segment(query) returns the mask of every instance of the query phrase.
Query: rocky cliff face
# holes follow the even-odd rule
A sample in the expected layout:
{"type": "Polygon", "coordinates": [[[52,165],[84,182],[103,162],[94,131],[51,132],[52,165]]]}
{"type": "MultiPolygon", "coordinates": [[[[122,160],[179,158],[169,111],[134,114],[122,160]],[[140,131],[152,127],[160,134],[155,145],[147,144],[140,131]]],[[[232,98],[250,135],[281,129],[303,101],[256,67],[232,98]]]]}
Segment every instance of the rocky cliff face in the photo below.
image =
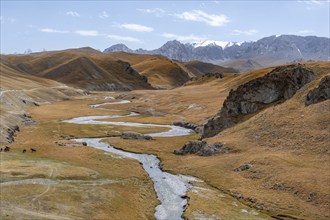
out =
{"type": "Polygon", "coordinates": [[[244,120],[245,116],[253,114],[269,106],[273,103],[281,102],[286,100],[293,96],[299,89],[312,80],[316,75],[313,71],[300,64],[294,64],[296,65],[282,66],[275,69],[266,75],[262,77],[252,80],[245,84],[239,86],[236,90],[231,90],[220,111],[204,125],[203,129],[202,138],[212,137],[223,130],[236,124],[244,120]]]}
{"type": "Polygon", "coordinates": [[[325,100],[330,99],[330,76],[328,75],[329,76],[325,76],[321,81],[318,87],[310,91],[307,95],[305,103],[308,105],[314,104],[325,100]]]}
{"type": "MultiPolygon", "coordinates": [[[[222,47],[215,44],[211,44],[204,46],[194,47],[194,44],[189,43],[183,44],[176,40],[168,42],[158,49],[148,51],[142,49],[132,50],[121,44],[115,45],[104,50],[105,53],[120,51],[147,54],[159,54],[175,60],[184,61],[188,61],[197,60],[207,62],[213,62],[220,63],[224,61],[240,59],[256,59],[265,61],[268,60],[281,60],[282,62],[291,62],[313,60],[329,60],[330,39],[324,37],[306,36],[306,37],[290,35],[275,36],[266,37],[254,42],[234,43],[222,47]]],[[[267,63],[261,63],[263,64],[267,67],[267,63]]]]}

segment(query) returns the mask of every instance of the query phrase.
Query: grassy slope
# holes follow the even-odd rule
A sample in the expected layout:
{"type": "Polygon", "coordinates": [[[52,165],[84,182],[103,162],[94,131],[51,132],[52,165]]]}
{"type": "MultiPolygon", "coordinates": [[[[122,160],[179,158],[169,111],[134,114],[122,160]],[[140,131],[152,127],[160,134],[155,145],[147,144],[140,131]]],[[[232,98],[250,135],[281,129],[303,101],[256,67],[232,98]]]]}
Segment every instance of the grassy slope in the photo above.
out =
{"type": "Polygon", "coordinates": [[[181,68],[177,64],[165,57],[158,55],[145,55],[133,54],[121,52],[115,52],[108,55],[114,59],[119,59],[130,63],[134,69],[135,69],[141,74],[147,76],[149,81],[151,85],[157,88],[173,88],[181,85],[185,83],[189,78],[188,74],[181,68]]]}
{"type": "Polygon", "coordinates": [[[147,77],[150,84],[156,88],[167,89],[171,89],[182,85],[188,81],[191,77],[198,76],[211,72],[236,72],[232,69],[214,65],[197,61],[182,63],[172,61],[164,56],[156,55],[143,55],[118,52],[107,54],[102,53],[91,48],[79,48],[60,51],[55,51],[36,53],[25,55],[2,55],[0,60],[15,69],[24,73],[55,80],[73,86],[77,86],[83,88],[90,88],[92,85],[104,87],[106,83],[114,83],[118,85],[127,85],[133,89],[150,89],[150,86],[133,75],[126,72],[127,65],[122,62],[117,62],[120,60],[130,63],[132,67],[142,75],[147,77]]]}
{"type": "Polygon", "coordinates": [[[184,64],[189,70],[195,74],[195,76],[201,76],[207,73],[234,73],[238,72],[234,69],[232,68],[227,68],[209,63],[206,63],[198,61],[192,61],[188,62],[185,62],[184,64]]]}
{"type": "MultiPolygon", "coordinates": [[[[241,195],[243,200],[254,206],[262,207],[266,211],[272,215],[282,214],[309,219],[327,219],[329,215],[329,185],[330,181],[329,174],[329,144],[330,100],[306,107],[303,103],[308,91],[316,86],[321,77],[330,73],[329,63],[307,63],[306,65],[311,68],[319,74],[319,78],[304,87],[293,97],[285,103],[266,109],[243,123],[231,128],[208,140],[210,142],[219,141],[234,149],[235,153],[204,158],[196,156],[174,156],[170,153],[172,149],[164,152],[161,147],[154,147],[147,152],[162,154],[164,168],[176,172],[184,173],[199,177],[215,187],[237,195],[241,195]],[[233,172],[235,168],[249,162],[253,164],[253,168],[244,172],[233,172]]],[[[141,92],[134,95],[141,95],[141,103],[148,99],[148,105],[154,106],[157,110],[183,116],[188,121],[200,123],[206,121],[208,117],[214,115],[222,104],[230,89],[255,77],[261,76],[270,71],[270,69],[254,71],[248,75],[232,76],[198,85],[194,84],[171,91],[164,91],[157,93],[149,94],[141,92]],[[195,106],[189,109],[191,105],[195,106]]],[[[142,146],[131,145],[125,149],[140,151],[142,146]]],[[[181,147],[176,143],[176,149],[181,147]]]]}
{"type": "Polygon", "coordinates": [[[71,50],[52,52],[39,53],[30,55],[2,55],[2,61],[19,71],[38,76],[55,80],[72,86],[76,86],[84,88],[88,86],[96,86],[108,83],[108,84],[113,83],[121,85],[127,84],[130,87],[137,89],[147,89],[151,88],[148,84],[138,79],[133,75],[126,72],[124,64],[112,59],[105,54],[99,53],[85,52],[89,49],[80,49],[75,50],[71,50]]]}

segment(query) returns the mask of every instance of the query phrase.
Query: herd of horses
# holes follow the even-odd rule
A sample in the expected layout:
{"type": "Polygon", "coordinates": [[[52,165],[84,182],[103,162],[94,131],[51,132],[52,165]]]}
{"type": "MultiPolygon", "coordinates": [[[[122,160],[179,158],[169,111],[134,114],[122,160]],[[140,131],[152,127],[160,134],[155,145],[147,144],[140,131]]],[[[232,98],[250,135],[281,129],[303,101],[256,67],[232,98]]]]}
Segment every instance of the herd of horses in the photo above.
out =
{"type": "MultiPolygon", "coordinates": [[[[5,152],[9,152],[11,148],[7,146],[3,147],[5,148],[0,148],[0,152],[4,151],[5,152]]],[[[30,148],[31,152],[32,153],[36,152],[36,149],[32,148],[30,148]]],[[[26,153],[27,150],[25,149],[23,149],[22,153],[26,153]]]]}

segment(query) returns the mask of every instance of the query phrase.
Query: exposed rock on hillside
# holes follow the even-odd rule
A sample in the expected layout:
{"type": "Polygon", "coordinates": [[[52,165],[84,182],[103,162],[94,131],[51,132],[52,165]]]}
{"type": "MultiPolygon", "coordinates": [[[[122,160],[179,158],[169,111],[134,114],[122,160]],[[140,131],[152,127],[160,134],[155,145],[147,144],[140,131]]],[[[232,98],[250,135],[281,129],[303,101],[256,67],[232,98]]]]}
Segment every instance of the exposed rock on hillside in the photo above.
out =
{"type": "Polygon", "coordinates": [[[144,135],[136,132],[123,132],[123,134],[121,136],[122,139],[131,139],[146,140],[150,140],[154,139],[152,137],[148,135],[144,135]]]}
{"type": "Polygon", "coordinates": [[[239,172],[247,170],[251,168],[252,166],[253,165],[248,163],[246,164],[245,164],[235,169],[234,170],[234,171],[239,172]]]}
{"type": "Polygon", "coordinates": [[[131,53],[134,51],[132,50],[125,45],[123,44],[117,44],[115,45],[114,45],[108,48],[103,51],[104,53],[117,52],[121,51],[122,52],[126,52],[131,53]]]}
{"type": "Polygon", "coordinates": [[[305,103],[308,105],[314,104],[325,100],[330,99],[330,76],[328,75],[329,76],[325,76],[321,81],[318,87],[308,92],[305,103]]]}
{"type": "Polygon", "coordinates": [[[220,153],[227,153],[229,152],[229,148],[225,147],[222,143],[217,142],[212,144],[207,144],[207,142],[198,140],[188,141],[180,150],[176,150],[175,149],[174,154],[181,155],[192,154],[196,154],[200,156],[209,156],[220,153]]]}
{"type": "Polygon", "coordinates": [[[187,128],[193,130],[197,133],[198,133],[202,130],[201,129],[200,125],[194,123],[184,122],[180,121],[182,122],[174,122],[173,125],[182,127],[187,128]]]}
{"type": "Polygon", "coordinates": [[[282,66],[276,68],[265,76],[252,80],[245,84],[241,85],[235,90],[231,90],[223,105],[222,109],[211,119],[204,125],[203,130],[202,138],[211,137],[217,134],[221,131],[238,123],[244,120],[244,116],[255,113],[259,111],[273,103],[286,100],[293,96],[298,90],[313,79],[316,75],[313,71],[300,64],[294,64],[296,65],[282,66]]]}

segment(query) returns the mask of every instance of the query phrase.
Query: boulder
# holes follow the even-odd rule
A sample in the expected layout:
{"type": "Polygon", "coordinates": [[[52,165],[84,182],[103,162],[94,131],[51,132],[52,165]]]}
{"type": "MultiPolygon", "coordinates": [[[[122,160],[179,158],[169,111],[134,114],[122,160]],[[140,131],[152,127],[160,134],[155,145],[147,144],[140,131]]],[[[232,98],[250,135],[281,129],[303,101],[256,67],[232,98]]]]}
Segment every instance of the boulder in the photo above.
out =
{"type": "Polygon", "coordinates": [[[229,152],[229,148],[225,147],[222,143],[217,142],[212,144],[207,144],[207,142],[199,140],[188,141],[180,150],[175,150],[174,153],[175,154],[179,155],[194,154],[201,156],[209,156],[220,153],[227,153],[229,152]]]}
{"type": "Polygon", "coordinates": [[[295,64],[291,65],[278,67],[264,76],[259,78],[254,79],[246,83],[241,85],[235,90],[231,90],[223,104],[223,106],[220,111],[203,126],[202,138],[205,138],[214,136],[223,130],[232,126],[244,120],[246,115],[254,114],[276,102],[280,103],[290,98],[302,87],[313,80],[316,75],[313,71],[300,64],[295,64]]]}
{"type": "Polygon", "coordinates": [[[122,139],[131,139],[146,140],[150,140],[154,139],[152,137],[148,135],[144,135],[136,132],[123,132],[121,136],[122,139]]]}
{"type": "Polygon", "coordinates": [[[329,99],[330,99],[330,77],[329,75],[322,78],[318,87],[308,92],[305,103],[307,105],[315,104],[322,101],[329,99]]]}
{"type": "Polygon", "coordinates": [[[251,168],[252,166],[252,164],[245,164],[235,169],[234,170],[234,171],[239,172],[247,170],[251,168]]]}

